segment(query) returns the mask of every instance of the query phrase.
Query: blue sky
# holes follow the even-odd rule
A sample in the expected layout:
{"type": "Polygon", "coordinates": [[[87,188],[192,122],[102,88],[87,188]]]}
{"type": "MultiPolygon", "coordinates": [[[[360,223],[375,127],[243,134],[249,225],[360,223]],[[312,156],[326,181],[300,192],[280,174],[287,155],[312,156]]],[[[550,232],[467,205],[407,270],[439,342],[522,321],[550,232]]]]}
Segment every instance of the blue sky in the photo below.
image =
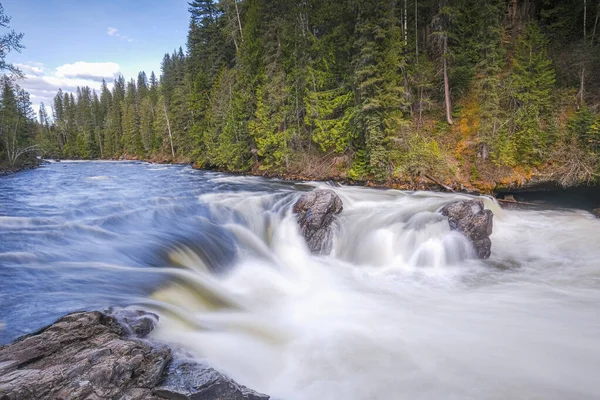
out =
{"type": "Polygon", "coordinates": [[[25,33],[23,44],[27,47],[20,53],[10,53],[6,60],[20,67],[27,77],[19,84],[30,93],[32,102],[36,107],[42,100],[48,107],[58,88],[71,92],[77,86],[87,85],[97,90],[103,77],[110,83],[120,72],[127,79],[134,77],[143,69],[149,75],[152,70],[160,76],[160,63],[164,54],[180,46],[185,47],[186,36],[189,19],[187,0],[0,0],[6,14],[12,17],[11,26],[16,31],[25,33]]]}

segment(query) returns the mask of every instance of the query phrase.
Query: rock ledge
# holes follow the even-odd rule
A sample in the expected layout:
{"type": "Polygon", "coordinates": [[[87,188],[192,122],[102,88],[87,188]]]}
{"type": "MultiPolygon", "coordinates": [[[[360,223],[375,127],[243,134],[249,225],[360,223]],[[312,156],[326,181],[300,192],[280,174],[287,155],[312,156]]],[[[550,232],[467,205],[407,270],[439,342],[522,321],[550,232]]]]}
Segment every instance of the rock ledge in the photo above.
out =
{"type": "Polygon", "coordinates": [[[0,400],[33,399],[89,399],[156,400],[160,399],[221,400],[267,400],[269,396],[259,394],[236,383],[224,375],[209,367],[193,361],[183,363],[173,360],[173,352],[168,346],[140,339],[150,333],[158,320],[157,315],[143,311],[122,310],[106,314],[95,311],[69,314],[37,332],[24,336],[7,346],[0,346],[0,400]]]}

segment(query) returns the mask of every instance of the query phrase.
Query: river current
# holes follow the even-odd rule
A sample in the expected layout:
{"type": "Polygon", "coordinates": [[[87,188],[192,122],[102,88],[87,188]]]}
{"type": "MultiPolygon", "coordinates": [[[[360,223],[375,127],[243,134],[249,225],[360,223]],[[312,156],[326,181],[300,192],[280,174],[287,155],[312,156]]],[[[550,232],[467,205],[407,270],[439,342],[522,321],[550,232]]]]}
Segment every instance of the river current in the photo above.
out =
{"type": "Polygon", "coordinates": [[[328,186],[322,183],[295,183],[193,170],[189,167],[127,162],[60,162],[0,179],[0,344],[5,344],[72,311],[125,305],[152,310],[161,316],[152,338],[171,343],[183,356],[197,358],[226,373],[240,383],[278,399],[295,400],[324,399],[600,399],[600,220],[584,211],[566,209],[504,210],[489,198],[484,204],[495,213],[490,260],[474,260],[469,243],[450,228],[437,211],[449,202],[470,197],[463,195],[328,186]],[[301,237],[290,207],[301,194],[316,187],[331,187],[344,200],[344,210],[336,221],[332,254],[325,256],[311,255],[301,237]]]}

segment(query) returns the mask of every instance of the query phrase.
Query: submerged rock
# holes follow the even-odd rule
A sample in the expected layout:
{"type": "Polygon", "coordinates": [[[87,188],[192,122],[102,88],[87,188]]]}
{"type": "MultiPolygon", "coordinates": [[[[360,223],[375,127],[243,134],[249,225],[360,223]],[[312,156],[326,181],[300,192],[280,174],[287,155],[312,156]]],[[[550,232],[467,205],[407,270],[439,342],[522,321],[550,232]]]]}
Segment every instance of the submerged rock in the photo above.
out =
{"type": "Polygon", "coordinates": [[[159,317],[156,314],[140,310],[121,309],[116,311],[110,310],[110,314],[115,317],[124,329],[126,329],[128,334],[141,338],[146,337],[155,327],[159,317]]]}
{"type": "Polygon", "coordinates": [[[193,361],[175,361],[170,366],[166,375],[166,379],[155,389],[155,394],[166,399],[189,400],[215,399],[238,400],[268,400],[269,396],[263,395],[236,383],[227,377],[213,369],[193,361]]]}
{"type": "Polygon", "coordinates": [[[53,324],[35,333],[20,338],[10,345],[0,347],[0,399],[124,399],[135,400],[182,399],[263,400],[269,397],[249,390],[209,367],[193,362],[187,363],[186,374],[181,373],[181,365],[172,361],[172,350],[165,345],[150,342],[139,338],[148,334],[154,327],[158,319],[156,315],[142,311],[121,310],[110,315],[98,312],[79,312],[62,317],[53,324]]]}
{"type": "Polygon", "coordinates": [[[492,233],[493,227],[493,214],[491,210],[484,209],[484,205],[482,200],[465,200],[451,203],[445,206],[441,210],[441,214],[447,217],[451,229],[460,232],[470,240],[478,257],[483,259],[488,258],[491,254],[491,241],[489,237],[492,233]]]}
{"type": "Polygon", "coordinates": [[[343,209],[343,204],[341,199],[333,190],[327,189],[317,189],[301,196],[294,205],[293,211],[297,216],[302,236],[304,237],[309,248],[313,253],[326,254],[330,252],[332,247],[332,225],[335,215],[339,214],[343,209]]]}

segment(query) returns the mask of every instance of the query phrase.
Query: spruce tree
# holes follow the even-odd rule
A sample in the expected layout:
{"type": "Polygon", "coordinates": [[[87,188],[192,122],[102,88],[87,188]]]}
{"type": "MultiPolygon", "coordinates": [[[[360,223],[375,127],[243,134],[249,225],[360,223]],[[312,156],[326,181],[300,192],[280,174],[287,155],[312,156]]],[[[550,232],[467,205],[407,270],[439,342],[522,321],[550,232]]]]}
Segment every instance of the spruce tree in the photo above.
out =
{"type": "Polygon", "coordinates": [[[543,124],[551,112],[551,93],[555,83],[555,72],[551,61],[548,57],[546,48],[547,42],[537,23],[533,22],[528,24],[524,33],[518,40],[513,57],[512,96],[514,110],[513,123],[513,140],[518,150],[517,158],[519,162],[529,163],[542,161],[547,144],[547,134],[543,124]]]}

